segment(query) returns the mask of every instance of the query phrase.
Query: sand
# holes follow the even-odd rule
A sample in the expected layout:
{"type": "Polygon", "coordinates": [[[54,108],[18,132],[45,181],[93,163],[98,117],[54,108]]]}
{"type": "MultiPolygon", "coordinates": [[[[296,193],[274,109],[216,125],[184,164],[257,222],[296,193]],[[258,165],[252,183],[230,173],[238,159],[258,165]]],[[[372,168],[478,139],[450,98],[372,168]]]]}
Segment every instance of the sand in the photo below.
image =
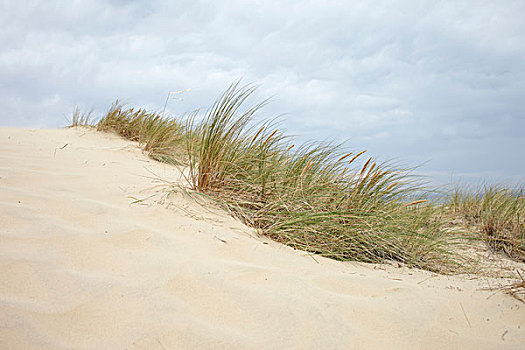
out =
{"type": "Polygon", "coordinates": [[[502,281],[483,278],[471,279],[438,275],[414,269],[336,261],[312,256],[257,236],[256,232],[216,209],[198,203],[178,190],[166,198],[168,187],[157,178],[184,185],[179,169],[149,159],[132,143],[116,136],[83,129],[43,130],[0,129],[0,349],[375,349],[525,349],[525,304],[507,295],[480,289],[502,281]]]}

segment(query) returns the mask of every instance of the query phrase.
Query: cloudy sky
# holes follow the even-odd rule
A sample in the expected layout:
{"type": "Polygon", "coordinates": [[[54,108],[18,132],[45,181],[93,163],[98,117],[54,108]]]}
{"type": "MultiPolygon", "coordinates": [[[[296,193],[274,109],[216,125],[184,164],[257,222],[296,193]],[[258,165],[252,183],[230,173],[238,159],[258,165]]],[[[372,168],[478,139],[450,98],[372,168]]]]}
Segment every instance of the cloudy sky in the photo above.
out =
{"type": "Polygon", "coordinates": [[[192,88],[169,103],[169,112],[176,116],[197,108],[206,109],[233,80],[242,77],[244,82],[254,82],[260,85],[256,98],[274,97],[266,111],[268,116],[282,115],[282,125],[301,140],[349,139],[349,148],[364,149],[383,160],[395,158],[404,164],[421,165],[419,172],[430,177],[436,185],[458,180],[471,184],[483,181],[514,183],[525,181],[525,1],[306,1],[189,1],[125,0],[25,1],[0,0],[0,126],[52,128],[65,126],[75,106],[101,114],[117,98],[129,104],[161,111],[168,92],[192,88]]]}

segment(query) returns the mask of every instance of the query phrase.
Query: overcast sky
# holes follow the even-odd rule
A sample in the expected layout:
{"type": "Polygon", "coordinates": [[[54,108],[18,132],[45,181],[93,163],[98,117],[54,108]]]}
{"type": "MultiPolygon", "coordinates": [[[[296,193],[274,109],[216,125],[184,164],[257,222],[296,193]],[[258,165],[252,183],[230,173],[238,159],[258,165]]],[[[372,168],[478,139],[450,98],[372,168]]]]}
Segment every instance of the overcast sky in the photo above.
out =
{"type": "Polygon", "coordinates": [[[395,158],[407,165],[423,164],[418,172],[430,176],[436,185],[459,180],[466,184],[483,181],[517,183],[525,180],[525,1],[256,1],[152,1],[94,0],[60,1],[0,1],[0,126],[52,128],[65,126],[75,106],[101,113],[117,98],[129,104],[161,111],[168,92],[192,88],[169,103],[169,112],[177,116],[197,108],[206,109],[233,80],[243,76],[243,81],[260,84],[256,98],[274,97],[266,112],[268,116],[281,115],[284,127],[302,140],[348,139],[351,149],[364,149],[383,160],[395,158]]]}

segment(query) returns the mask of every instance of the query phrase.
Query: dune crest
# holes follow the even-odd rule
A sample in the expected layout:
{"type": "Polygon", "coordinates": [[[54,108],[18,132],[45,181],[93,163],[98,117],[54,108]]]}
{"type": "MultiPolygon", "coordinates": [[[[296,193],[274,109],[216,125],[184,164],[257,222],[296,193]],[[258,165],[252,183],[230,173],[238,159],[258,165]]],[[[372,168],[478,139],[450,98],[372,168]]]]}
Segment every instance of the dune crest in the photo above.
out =
{"type": "Polygon", "coordinates": [[[183,184],[180,172],[174,167],[149,160],[135,144],[115,136],[84,129],[42,130],[0,129],[0,338],[0,349],[176,349],[235,348],[244,349],[309,348],[340,349],[345,348],[434,349],[452,348],[471,349],[517,349],[525,345],[525,305],[507,295],[480,289],[499,282],[491,279],[470,280],[436,275],[428,272],[389,266],[339,262],[312,256],[257,236],[255,232],[227,215],[211,208],[207,210],[182,194],[175,194],[169,202],[163,201],[156,177],[183,184]]]}

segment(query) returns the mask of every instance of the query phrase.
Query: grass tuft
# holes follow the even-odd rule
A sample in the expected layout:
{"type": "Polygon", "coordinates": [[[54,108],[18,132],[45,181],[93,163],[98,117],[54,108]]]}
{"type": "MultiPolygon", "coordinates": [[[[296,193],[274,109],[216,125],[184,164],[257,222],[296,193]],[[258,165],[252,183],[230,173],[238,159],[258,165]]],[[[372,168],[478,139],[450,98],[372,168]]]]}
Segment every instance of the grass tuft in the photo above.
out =
{"type": "Polygon", "coordinates": [[[92,113],[91,111],[86,113],[87,112],[81,112],[80,108],[75,108],[73,112],[73,114],[70,127],[86,127],[90,126],[91,119],[92,113]]]}
{"type": "Polygon", "coordinates": [[[199,122],[195,114],[189,118],[186,125],[190,180],[193,189],[213,196],[246,223],[259,229],[273,239],[299,249],[340,260],[357,260],[371,262],[393,260],[428,269],[439,269],[446,265],[449,258],[444,245],[446,240],[435,217],[437,212],[416,194],[421,189],[406,169],[399,169],[387,163],[377,163],[372,156],[360,161],[366,152],[346,152],[340,144],[310,142],[298,147],[290,143],[290,138],[277,129],[273,121],[254,122],[255,115],[268,101],[242,108],[254,90],[251,86],[241,87],[237,82],[233,83],[199,122]]]}
{"type": "Polygon", "coordinates": [[[500,186],[487,186],[482,189],[473,192],[464,190],[456,189],[450,194],[448,204],[455,215],[462,217],[472,224],[476,225],[483,238],[491,249],[503,252],[507,255],[518,260],[525,261],[525,188],[522,186],[514,189],[510,189],[500,186]]]}
{"type": "Polygon", "coordinates": [[[114,132],[121,136],[133,141],[138,142],[149,156],[156,160],[168,163],[179,164],[182,152],[180,147],[183,143],[182,129],[182,125],[175,120],[164,117],[157,113],[148,112],[144,109],[124,108],[117,100],[111,107],[104,117],[96,124],[97,130],[114,132]]]}

